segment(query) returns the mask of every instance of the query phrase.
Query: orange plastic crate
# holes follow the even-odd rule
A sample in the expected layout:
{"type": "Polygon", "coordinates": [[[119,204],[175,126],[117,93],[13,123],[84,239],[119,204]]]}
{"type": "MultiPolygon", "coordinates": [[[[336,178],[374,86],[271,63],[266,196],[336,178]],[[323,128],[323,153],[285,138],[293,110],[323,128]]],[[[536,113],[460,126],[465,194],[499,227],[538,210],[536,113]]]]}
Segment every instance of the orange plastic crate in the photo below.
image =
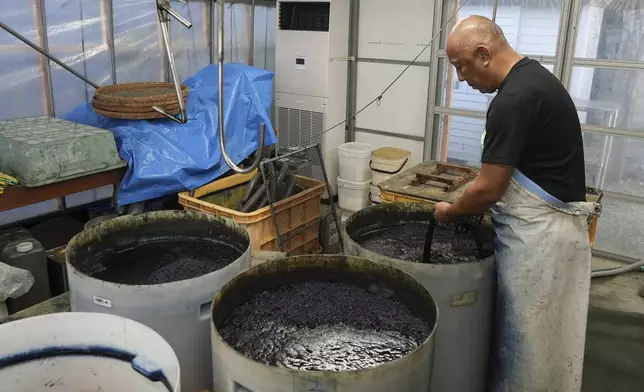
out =
{"type": "Polygon", "coordinates": [[[199,211],[229,218],[246,227],[251,238],[252,249],[268,251],[282,251],[292,255],[312,253],[319,249],[319,233],[321,197],[325,190],[325,183],[311,178],[296,176],[296,183],[305,189],[301,192],[274,204],[275,216],[278,222],[280,235],[285,236],[297,229],[302,229],[299,233],[286,241],[280,250],[275,229],[274,219],[269,205],[252,212],[244,213],[198,199],[205,195],[246,183],[252,178],[255,172],[243,175],[237,174],[213,182],[195,190],[192,195],[188,192],[179,193],[179,203],[187,210],[199,211]]]}

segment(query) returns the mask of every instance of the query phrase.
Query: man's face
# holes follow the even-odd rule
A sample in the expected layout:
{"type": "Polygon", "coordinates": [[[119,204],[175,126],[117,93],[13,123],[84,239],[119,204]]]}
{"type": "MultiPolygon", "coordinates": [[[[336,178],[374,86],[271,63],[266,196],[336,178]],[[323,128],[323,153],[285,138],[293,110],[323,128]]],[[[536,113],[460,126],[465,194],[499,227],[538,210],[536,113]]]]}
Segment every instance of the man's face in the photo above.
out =
{"type": "Polygon", "coordinates": [[[490,72],[490,66],[489,51],[483,47],[479,47],[472,51],[465,48],[452,49],[448,48],[447,52],[449,60],[456,69],[458,78],[461,82],[466,81],[473,89],[478,90],[482,93],[493,93],[497,88],[490,72]]]}

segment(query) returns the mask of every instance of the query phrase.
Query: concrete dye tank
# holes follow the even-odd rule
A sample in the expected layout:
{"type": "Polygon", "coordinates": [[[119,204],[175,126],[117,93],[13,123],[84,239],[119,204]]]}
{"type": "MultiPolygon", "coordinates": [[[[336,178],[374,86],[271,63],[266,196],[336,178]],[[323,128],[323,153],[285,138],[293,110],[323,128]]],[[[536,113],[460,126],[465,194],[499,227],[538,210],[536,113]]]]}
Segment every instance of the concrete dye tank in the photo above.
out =
{"type": "MultiPolygon", "coordinates": [[[[438,319],[436,304],[426,289],[408,274],[386,265],[355,257],[322,255],[285,258],[265,263],[243,272],[226,285],[214,299],[211,334],[214,381],[214,390],[218,392],[302,392],[309,391],[334,392],[429,392],[434,346],[434,333],[438,319]],[[357,370],[339,371],[304,370],[288,365],[276,366],[255,360],[234,348],[226,337],[226,330],[231,325],[246,326],[235,332],[252,348],[258,341],[248,341],[248,322],[236,323],[233,314],[248,315],[243,305],[269,294],[312,283],[323,284],[355,285],[355,289],[381,300],[393,301],[426,322],[425,337],[416,348],[390,361],[357,370]]],[[[328,318],[318,309],[342,309],[347,304],[354,304],[353,312],[341,312],[342,315],[361,312],[365,308],[358,306],[359,296],[344,296],[338,301],[324,305],[332,297],[324,296],[332,291],[325,288],[320,296],[292,295],[296,305],[304,310],[299,315],[315,320],[316,325],[302,324],[296,319],[284,319],[306,333],[321,327],[325,331],[316,339],[306,340],[295,338],[293,332],[285,328],[286,324],[274,324],[275,314],[291,308],[272,297],[265,300],[270,304],[278,303],[275,309],[258,307],[266,319],[254,319],[261,327],[255,329],[263,333],[273,325],[278,325],[280,340],[263,339],[259,351],[263,353],[280,344],[288,356],[297,348],[308,354],[296,358],[312,362],[311,357],[323,358],[328,353],[336,360],[335,351],[351,351],[344,346],[352,345],[352,341],[342,341],[342,335],[334,335],[332,318],[328,318]],[[315,351],[302,350],[301,347],[316,347],[315,351]]],[[[365,329],[358,328],[355,335],[344,335],[345,340],[354,337],[356,342],[362,340],[365,329]]],[[[350,365],[365,359],[365,355],[344,356],[350,365]]],[[[382,345],[380,349],[386,351],[392,346],[382,345]]],[[[385,310],[382,318],[388,318],[385,310]]],[[[348,324],[336,324],[343,328],[348,324]]]]}
{"type": "Polygon", "coordinates": [[[181,366],[182,392],[195,392],[212,388],[212,372],[209,336],[210,307],[213,297],[223,285],[240,272],[250,267],[251,250],[249,235],[243,227],[227,219],[195,212],[177,211],[159,211],[115,218],[85,230],[72,239],[66,252],[71,305],[71,310],[114,314],[135,320],[154,329],[170,344],[177,355],[181,366]]]}
{"type": "Polygon", "coordinates": [[[482,392],[486,390],[489,351],[492,338],[496,291],[496,272],[494,256],[476,262],[455,264],[427,264],[392,258],[365,248],[356,242],[356,238],[367,231],[414,222],[429,222],[433,207],[426,203],[393,203],[373,206],[357,212],[348,218],[342,228],[342,234],[345,252],[399,268],[413,276],[425,286],[436,301],[442,318],[438,330],[432,384],[432,391],[482,392]]]}

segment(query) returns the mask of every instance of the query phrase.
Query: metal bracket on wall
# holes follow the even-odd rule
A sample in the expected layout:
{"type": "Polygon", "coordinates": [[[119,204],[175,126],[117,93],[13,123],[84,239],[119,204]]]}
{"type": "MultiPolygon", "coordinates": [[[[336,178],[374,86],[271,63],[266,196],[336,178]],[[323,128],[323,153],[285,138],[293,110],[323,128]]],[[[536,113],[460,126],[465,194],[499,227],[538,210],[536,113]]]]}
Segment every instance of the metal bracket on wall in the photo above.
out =
{"type": "MultiPolygon", "coordinates": [[[[188,29],[192,28],[192,23],[171,8],[169,0],[157,0],[157,14],[162,34],[167,56],[169,61],[176,95],[180,110],[179,117],[172,115],[156,105],[151,108],[178,123],[187,123],[186,109],[183,101],[180,84],[176,67],[174,56],[172,49],[169,30],[170,15],[188,29]]],[[[179,0],[183,3],[187,2],[184,0],[179,0]]]]}

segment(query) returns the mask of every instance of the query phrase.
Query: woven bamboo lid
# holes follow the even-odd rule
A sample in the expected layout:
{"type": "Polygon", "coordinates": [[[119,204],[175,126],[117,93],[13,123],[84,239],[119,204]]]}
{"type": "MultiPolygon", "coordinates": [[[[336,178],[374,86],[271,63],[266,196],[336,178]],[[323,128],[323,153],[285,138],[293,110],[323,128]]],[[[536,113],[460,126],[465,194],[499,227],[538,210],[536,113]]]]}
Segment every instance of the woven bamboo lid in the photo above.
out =
{"type": "MultiPolygon", "coordinates": [[[[132,104],[139,105],[148,104],[153,105],[159,103],[163,103],[171,99],[176,100],[176,94],[173,83],[159,82],[139,82],[135,83],[126,83],[118,84],[102,87],[96,90],[94,96],[95,100],[106,103],[119,104],[132,104]]],[[[188,87],[182,84],[181,87],[181,94],[183,98],[187,97],[188,91],[188,87]]]]}
{"type": "MultiPolygon", "coordinates": [[[[154,119],[165,118],[163,114],[153,110],[144,112],[126,112],[108,111],[99,109],[94,107],[94,111],[99,114],[107,117],[119,119],[140,120],[154,119]]],[[[169,110],[168,113],[175,115],[179,114],[180,110],[169,110]]]]}
{"type": "MultiPolygon", "coordinates": [[[[157,106],[169,112],[179,111],[180,107],[175,97],[165,102],[153,104],[140,104],[132,105],[128,104],[124,105],[122,104],[106,103],[93,98],[92,105],[95,109],[112,112],[133,113],[149,112],[153,110],[151,106],[157,106]]],[[[186,99],[184,98],[184,104],[186,103],[186,99]]]]}

